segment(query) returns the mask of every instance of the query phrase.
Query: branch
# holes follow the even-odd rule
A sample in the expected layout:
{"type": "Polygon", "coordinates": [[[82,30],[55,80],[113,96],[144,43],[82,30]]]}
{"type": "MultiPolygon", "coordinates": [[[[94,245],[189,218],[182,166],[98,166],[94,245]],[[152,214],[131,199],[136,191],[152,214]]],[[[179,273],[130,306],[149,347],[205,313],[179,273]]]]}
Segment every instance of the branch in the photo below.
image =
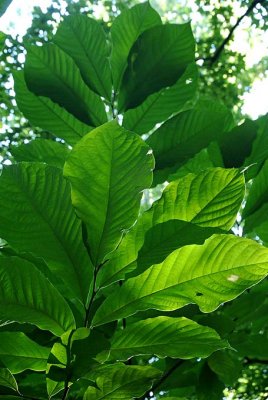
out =
{"type": "Polygon", "coordinates": [[[137,400],[145,400],[148,398],[150,398],[150,392],[154,392],[172,373],[185,361],[183,360],[178,360],[170,369],[166,371],[158,381],[153,385],[151,389],[150,389],[140,398],[137,400]]]}
{"type": "Polygon", "coordinates": [[[236,29],[240,24],[245,17],[248,16],[257,5],[258,4],[262,4],[267,0],[253,0],[253,1],[249,6],[245,13],[240,17],[238,19],[234,26],[230,29],[229,33],[215,52],[213,56],[205,58],[202,59],[205,61],[209,61],[212,66],[219,58],[225,47],[229,42],[231,39],[233,34],[236,29]]]}

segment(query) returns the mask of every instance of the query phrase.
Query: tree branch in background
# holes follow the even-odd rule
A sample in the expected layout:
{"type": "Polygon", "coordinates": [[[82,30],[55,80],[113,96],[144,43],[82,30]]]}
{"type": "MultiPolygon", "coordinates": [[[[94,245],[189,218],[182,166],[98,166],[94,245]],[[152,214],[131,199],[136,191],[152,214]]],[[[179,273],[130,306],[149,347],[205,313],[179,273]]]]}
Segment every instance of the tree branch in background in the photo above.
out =
{"type": "Polygon", "coordinates": [[[170,369],[165,372],[162,376],[152,387],[152,388],[147,391],[139,400],[144,400],[151,397],[150,394],[150,393],[155,391],[173,372],[185,361],[183,360],[178,360],[170,369]]]}
{"type": "Polygon", "coordinates": [[[231,39],[235,30],[241,23],[244,18],[250,14],[255,7],[259,4],[263,4],[266,0],[254,0],[249,6],[245,13],[240,17],[238,19],[234,26],[232,26],[227,36],[216,50],[213,56],[205,58],[200,58],[207,62],[209,62],[211,66],[212,65],[218,60],[225,47],[231,39]]]}

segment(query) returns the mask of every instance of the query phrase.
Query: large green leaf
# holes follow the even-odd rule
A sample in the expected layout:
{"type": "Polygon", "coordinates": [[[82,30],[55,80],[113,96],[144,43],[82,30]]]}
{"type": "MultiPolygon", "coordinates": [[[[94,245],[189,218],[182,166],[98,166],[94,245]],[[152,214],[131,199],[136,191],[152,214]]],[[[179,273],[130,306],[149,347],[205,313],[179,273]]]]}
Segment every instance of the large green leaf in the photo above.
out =
{"type": "Polygon", "coordinates": [[[129,63],[124,75],[120,92],[118,106],[119,110],[136,107],[144,101],[147,96],[167,86],[173,85],[185,71],[186,67],[195,60],[195,44],[190,25],[190,23],[180,25],[174,24],[169,24],[156,26],[144,32],[139,38],[131,50],[129,57],[129,63]]]}
{"type": "Polygon", "coordinates": [[[30,323],[35,325],[42,329],[51,331],[54,334],[59,336],[66,331],[75,327],[74,317],[68,304],[54,286],[32,264],[25,260],[15,257],[0,257],[0,278],[1,282],[0,303],[0,317],[5,321],[9,320],[24,323],[30,323]]]}
{"type": "Polygon", "coordinates": [[[25,80],[23,71],[17,71],[13,73],[15,85],[16,101],[19,108],[26,118],[34,125],[42,128],[50,132],[56,136],[65,140],[71,145],[74,145],[78,140],[93,128],[77,119],[71,114],[57,104],[51,101],[49,98],[41,96],[37,96],[28,89],[25,80]]]}
{"type": "Polygon", "coordinates": [[[186,111],[177,115],[165,123],[148,138],[147,142],[153,150],[156,161],[156,169],[160,169],[171,166],[176,163],[182,164],[192,157],[202,149],[208,146],[210,142],[220,139],[222,133],[229,129],[232,118],[231,113],[224,107],[212,103],[202,102],[195,106],[192,110],[186,111]]]}
{"type": "Polygon", "coordinates": [[[11,153],[18,162],[23,161],[30,161],[34,162],[36,161],[40,162],[44,162],[55,167],[62,168],[69,152],[70,151],[67,146],[55,141],[43,139],[35,139],[29,143],[11,147],[11,153]]]}
{"type": "Polygon", "coordinates": [[[156,93],[149,95],[141,105],[136,108],[128,110],[124,115],[123,121],[123,125],[125,128],[140,134],[146,133],[158,123],[164,121],[173,114],[191,107],[196,97],[198,77],[198,71],[195,64],[190,64],[184,73],[173,86],[162,89],[156,93]]]}
{"type": "Polygon", "coordinates": [[[138,218],[137,223],[123,239],[117,251],[114,253],[104,269],[100,273],[100,280],[103,285],[107,284],[119,279],[123,279],[126,272],[131,272],[136,265],[132,263],[137,259],[138,253],[144,242],[144,234],[153,226],[174,219],[188,221],[204,227],[220,228],[228,231],[232,226],[234,222],[242,201],[244,193],[244,179],[242,174],[237,170],[232,169],[227,170],[220,168],[213,169],[209,169],[197,175],[193,174],[188,175],[171,183],[166,187],[160,200],[156,201],[151,208],[138,218]]]}
{"type": "Polygon", "coordinates": [[[36,371],[45,371],[46,367],[47,359],[51,349],[41,346],[30,339],[22,332],[0,332],[0,359],[6,366],[11,372],[16,374],[28,369],[36,371]]]}
{"type": "Polygon", "coordinates": [[[235,352],[225,351],[217,351],[209,357],[208,362],[210,369],[217,374],[222,381],[227,385],[234,385],[240,375],[242,366],[241,362],[235,357],[235,352]]]}
{"type": "Polygon", "coordinates": [[[139,209],[142,190],[151,185],[154,161],[147,145],[135,134],[127,131],[113,121],[96,129],[82,139],[72,151],[65,165],[64,174],[70,181],[72,185],[72,200],[78,214],[88,227],[88,239],[94,264],[98,265],[102,262],[105,255],[114,250],[121,240],[123,230],[128,229],[136,220],[139,209]]]}
{"type": "Polygon", "coordinates": [[[253,241],[230,235],[214,235],[206,241],[204,245],[189,245],[175,251],[168,256],[162,264],[154,265],[137,277],[129,279],[118,291],[107,298],[97,311],[93,320],[93,325],[98,325],[133,314],[139,310],[155,309],[167,311],[175,310],[190,303],[196,303],[202,312],[211,312],[224,302],[234,299],[247,288],[257,283],[268,274],[268,250],[253,241]]]}
{"type": "Polygon", "coordinates": [[[108,100],[111,100],[111,92],[112,86],[110,66],[108,58],[109,56],[109,49],[105,33],[100,23],[95,20],[84,15],[73,15],[67,17],[60,25],[53,40],[59,47],[72,57],[79,68],[82,76],[87,85],[96,92],[108,100]]]}
{"type": "Polygon", "coordinates": [[[174,318],[161,316],[159,317],[143,320],[126,327],[126,329],[117,331],[111,342],[111,348],[107,353],[108,360],[126,360],[131,357],[137,355],[155,355],[159,357],[168,357],[186,359],[197,357],[207,357],[215,351],[229,347],[227,340],[221,340],[220,336],[213,329],[202,326],[186,318],[174,318]]]}
{"type": "Polygon", "coordinates": [[[130,9],[125,9],[114,21],[111,28],[112,49],[111,58],[111,63],[113,78],[113,83],[115,91],[117,91],[121,83],[122,77],[127,66],[127,61],[129,53],[133,45],[141,33],[154,26],[161,24],[161,18],[154,9],[150,5],[148,0],[146,2],[136,5],[130,9]]]}
{"type": "Polygon", "coordinates": [[[137,263],[137,268],[135,271],[135,275],[144,271],[149,266],[162,262],[172,251],[189,244],[201,244],[209,237],[216,233],[221,233],[219,229],[215,228],[204,228],[194,224],[184,221],[173,219],[162,223],[154,225],[146,232],[143,245],[138,254],[137,263]]]}
{"type": "Polygon", "coordinates": [[[3,172],[0,178],[0,217],[1,221],[0,230],[0,237],[6,240],[13,248],[22,252],[30,252],[44,259],[53,273],[64,282],[61,292],[71,298],[76,297],[85,304],[87,299],[92,273],[92,266],[82,241],[81,224],[72,207],[69,184],[63,179],[61,170],[39,163],[23,163],[3,168],[3,172]]]}
{"type": "Polygon", "coordinates": [[[65,53],[58,47],[52,44],[47,44],[41,47],[35,46],[28,47],[27,52],[27,56],[25,66],[25,77],[27,85],[36,95],[49,97],[49,98],[65,108],[69,112],[85,123],[90,125],[97,126],[102,124],[107,121],[107,116],[105,111],[104,104],[99,96],[89,89],[83,81],[78,68],[71,57],[65,53]]]}
{"type": "Polygon", "coordinates": [[[134,398],[142,396],[152,385],[153,380],[158,378],[162,375],[160,371],[150,366],[128,366],[119,363],[115,365],[109,365],[92,371],[89,377],[91,380],[95,379],[97,387],[90,386],[87,390],[82,400],[118,399],[127,400],[134,397],[134,398]]]}

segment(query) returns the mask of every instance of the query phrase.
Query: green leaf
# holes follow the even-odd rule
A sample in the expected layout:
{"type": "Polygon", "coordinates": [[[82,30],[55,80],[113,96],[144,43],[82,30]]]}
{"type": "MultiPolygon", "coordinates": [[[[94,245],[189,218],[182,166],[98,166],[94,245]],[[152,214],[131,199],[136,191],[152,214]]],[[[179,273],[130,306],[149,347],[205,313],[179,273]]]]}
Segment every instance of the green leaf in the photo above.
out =
{"type": "Polygon", "coordinates": [[[0,257],[0,276],[2,284],[2,288],[0,294],[0,317],[5,321],[11,320],[22,323],[30,323],[35,325],[42,329],[51,331],[54,335],[59,336],[66,331],[75,327],[75,323],[73,315],[67,303],[54,286],[29,262],[16,257],[0,257]]]}
{"type": "Polygon", "coordinates": [[[82,77],[87,85],[93,90],[108,100],[111,100],[111,91],[112,87],[111,74],[109,62],[109,49],[105,32],[100,23],[95,20],[84,15],[72,15],[74,16],[69,16],[61,23],[53,40],[56,45],[57,45],[69,55],[71,56],[80,70],[82,77]]]}
{"type": "Polygon", "coordinates": [[[162,89],[156,93],[149,95],[143,103],[136,108],[128,110],[124,115],[123,120],[123,125],[124,127],[141,135],[142,134],[147,132],[155,126],[156,124],[164,121],[173,114],[184,110],[191,107],[196,97],[198,77],[198,71],[195,64],[190,64],[183,74],[173,86],[162,89]]]}
{"type": "Polygon", "coordinates": [[[267,159],[262,168],[254,180],[250,189],[249,194],[247,198],[246,204],[243,210],[243,218],[245,218],[257,211],[268,202],[268,196],[267,192],[268,186],[268,161],[267,159]]]}
{"type": "Polygon", "coordinates": [[[0,359],[12,373],[16,374],[28,369],[36,371],[44,371],[46,368],[47,359],[50,352],[50,349],[40,345],[35,342],[27,337],[24,333],[20,332],[0,332],[0,359]]]}
{"type": "Polygon", "coordinates": [[[72,151],[65,165],[64,172],[65,177],[69,179],[72,185],[72,200],[79,217],[86,223],[88,230],[88,240],[91,251],[92,259],[95,265],[99,265],[107,254],[114,250],[121,240],[123,230],[128,229],[136,220],[139,209],[142,189],[150,186],[152,179],[152,169],[154,165],[153,157],[145,143],[135,134],[127,131],[114,122],[110,122],[96,129],[80,141],[72,151]]]}
{"type": "Polygon", "coordinates": [[[136,224],[126,235],[123,239],[118,249],[111,257],[105,268],[100,271],[100,280],[103,286],[119,279],[123,279],[126,272],[132,271],[135,267],[133,263],[137,258],[138,252],[143,245],[145,232],[155,225],[161,223],[174,219],[188,221],[204,227],[220,228],[228,231],[232,226],[235,220],[243,198],[244,192],[244,176],[237,170],[227,170],[220,168],[209,169],[197,175],[190,174],[176,181],[172,182],[166,187],[160,200],[156,201],[150,209],[140,216],[136,224]]]}
{"type": "Polygon", "coordinates": [[[240,361],[233,355],[234,352],[231,353],[226,351],[217,351],[209,357],[208,362],[210,369],[218,375],[218,376],[226,385],[231,386],[235,384],[239,377],[241,372],[242,365],[240,361]]]}
{"type": "Polygon", "coordinates": [[[217,350],[229,347],[228,342],[221,339],[219,335],[213,329],[202,326],[186,318],[174,318],[161,316],[159,317],[143,320],[128,326],[122,331],[117,331],[111,342],[111,348],[107,353],[107,360],[125,360],[137,355],[155,355],[159,357],[168,357],[184,359],[189,359],[197,357],[207,357],[212,353],[217,350]]]}
{"type": "Polygon", "coordinates": [[[179,114],[167,121],[148,138],[147,143],[153,150],[156,161],[156,169],[160,169],[180,163],[182,164],[192,157],[202,149],[208,146],[211,141],[219,140],[223,132],[229,129],[232,116],[230,112],[225,107],[208,102],[200,102],[191,110],[186,111],[179,114]]]}
{"type": "Polygon", "coordinates": [[[38,126],[60,138],[66,140],[70,145],[74,145],[82,137],[92,129],[92,127],[83,123],[77,119],[71,114],[57,104],[52,102],[49,98],[41,96],[37,96],[28,89],[25,80],[23,71],[17,71],[13,73],[16,97],[17,104],[20,110],[24,115],[34,126],[38,126]]]}
{"type": "Polygon", "coordinates": [[[220,146],[224,162],[225,167],[228,168],[233,167],[237,168],[242,166],[245,162],[246,158],[250,155],[252,148],[253,141],[256,139],[257,134],[258,124],[254,121],[246,119],[244,123],[234,128],[223,136],[220,141],[220,146]],[[240,144],[243,143],[243,146],[240,144]]]}
{"type": "Polygon", "coordinates": [[[16,380],[12,374],[9,369],[5,368],[0,368],[0,386],[2,386],[6,387],[15,391],[18,391],[18,386],[16,380]]]}
{"type": "Polygon", "coordinates": [[[48,358],[46,373],[47,391],[49,399],[58,393],[63,389],[65,385],[66,371],[67,359],[68,359],[66,346],[58,342],[53,345],[50,354],[48,358]]]}
{"type": "Polygon", "coordinates": [[[230,337],[230,341],[235,350],[237,350],[240,356],[245,357],[262,360],[268,360],[268,337],[267,332],[255,334],[251,334],[244,332],[239,333],[235,333],[230,337]]]}
{"type": "Polygon", "coordinates": [[[0,18],[3,15],[9,6],[11,4],[12,0],[0,0],[0,18]]]}
{"type": "Polygon", "coordinates": [[[123,399],[130,400],[128,399],[142,396],[152,385],[153,380],[158,378],[162,375],[160,371],[150,366],[127,366],[119,363],[115,365],[108,365],[92,371],[89,377],[92,379],[96,380],[97,388],[90,386],[85,393],[83,400],[115,399],[123,399]]]}
{"type": "Polygon", "coordinates": [[[153,226],[146,232],[145,236],[144,243],[138,254],[137,263],[137,268],[135,271],[135,275],[142,272],[151,265],[162,262],[172,251],[189,244],[201,244],[209,237],[216,233],[222,233],[218,228],[204,228],[188,222],[174,219],[153,226]]]}
{"type": "Polygon", "coordinates": [[[27,144],[22,144],[19,146],[12,146],[10,152],[18,162],[21,161],[35,162],[36,161],[40,162],[44,162],[48,164],[62,169],[70,149],[61,143],[50,140],[42,139],[36,139],[27,144]]]}
{"type": "Polygon", "coordinates": [[[197,396],[198,400],[208,400],[206,399],[215,400],[219,400],[223,398],[223,391],[224,387],[223,383],[219,380],[217,375],[211,370],[207,364],[205,364],[202,368],[199,378],[199,381],[196,387],[197,396]]]}
{"type": "Polygon", "coordinates": [[[35,256],[42,257],[47,263],[50,269],[64,284],[61,289],[62,293],[71,297],[76,297],[85,305],[92,276],[92,266],[82,241],[81,225],[71,205],[70,190],[69,184],[63,179],[61,170],[39,163],[23,163],[5,167],[0,178],[0,218],[2,222],[0,226],[0,237],[4,238],[13,248],[21,252],[32,252],[35,256]]]}
{"type": "Polygon", "coordinates": [[[47,44],[41,47],[37,46],[28,47],[25,68],[25,77],[27,85],[31,91],[40,96],[45,96],[57,103],[83,122],[90,125],[97,126],[107,122],[107,116],[105,111],[104,104],[99,96],[89,89],[83,81],[78,68],[72,58],[55,45],[51,44],[47,44]]]}
{"type": "Polygon", "coordinates": [[[184,73],[187,66],[195,60],[195,44],[190,25],[190,23],[178,25],[174,24],[158,25],[144,32],[139,38],[133,47],[130,53],[128,67],[124,75],[119,95],[118,106],[119,110],[137,107],[140,104],[151,94],[165,87],[174,85],[179,78],[184,73]]]}
{"type": "Polygon", "coordinates": [[[92,324],[98,325],[133,314],[139,310],[156,309],[166,311],[171,311],[192,303],[196,303],[202,312],[211,312],[218,308],[222,303],[234,299],[246,289],[262,280],[268,273],[268,250],[253,241],[230,235],[214,235],[206,241],[204,245],[189,245],[175,251],[168,256],[162,264],[154,265],[138,276],[130,279],[113,294],[107,297],[95,314],[92,324]]]}
{"type": "Polygon", "coordinates": [[[111,56],[111,63],[113,78],[113,83],[116,93],[121,83],[122,77],[127,67],[127,61],[129,53],[133,45],[140,35],[142,33],[148,29],[161,24],[161,19],[157,12],[151,7],[149,1],[136,5],[130,9],[125,9],[114,21],[111,28],[112,51],[111,56]]]}

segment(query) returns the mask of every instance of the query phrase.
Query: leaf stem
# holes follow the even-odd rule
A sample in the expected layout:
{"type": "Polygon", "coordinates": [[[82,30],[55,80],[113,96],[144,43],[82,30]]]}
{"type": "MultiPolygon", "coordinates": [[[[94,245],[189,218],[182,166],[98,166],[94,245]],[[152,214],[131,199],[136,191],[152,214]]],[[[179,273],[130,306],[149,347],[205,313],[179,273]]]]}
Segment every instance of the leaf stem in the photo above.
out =
{"type": "Polygon", "coordinates": [[[66,372],[67,372],[66,375],[64,387],[64,391],[63,393],[62,400],[65,400],[67,397],[69,390],[69,383],[71,376],[70,370],[71,358],[71,340],[75,330],[72,330],[68,338],[67,348],[66,349],[67,355],[66,372]]]}

